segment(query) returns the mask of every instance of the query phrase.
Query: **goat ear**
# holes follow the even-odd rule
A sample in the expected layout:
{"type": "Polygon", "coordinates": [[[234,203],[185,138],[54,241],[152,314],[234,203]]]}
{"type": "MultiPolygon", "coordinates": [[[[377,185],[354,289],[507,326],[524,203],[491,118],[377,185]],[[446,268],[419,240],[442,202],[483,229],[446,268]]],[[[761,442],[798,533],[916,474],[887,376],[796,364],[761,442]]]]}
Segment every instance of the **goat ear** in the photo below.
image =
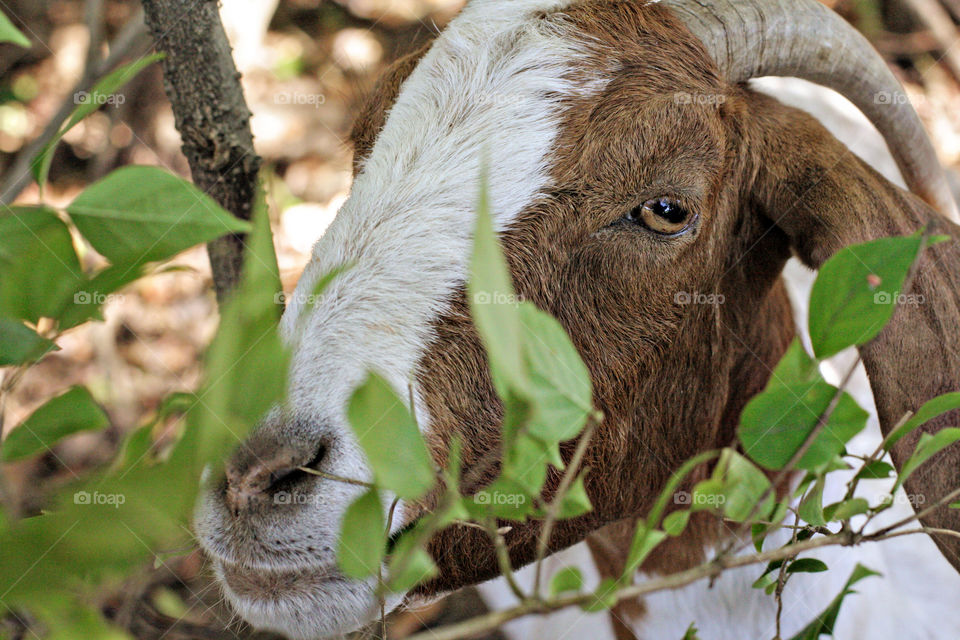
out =
{"type": "MultiPolygon", "coordinates": [[[[960,388],[960,230],[917,197],[895,186],[865,164],[808,115],[765,96],[751,94],[750,112],[749,142],[756,179],[751,192],[762,219],[784,232],[797,256],[810,267],[817,268],[843,246],[881,237],[909,234],[932,224],[935,232],[950,235],[954,240],[929,248],[922,257],[911,291],[922,304],[901,306],[881,335],[860,349],[874,394],[883,433],[888,433],[902,417],[934,397],[960,388]]],[[[960,485],[960,444],[950,447],[918,469],[905,484],[907,492],[917,497],[911,504],[929,507],[960,485]]],[[[899,469],[914,449],[922,432],[935,432],[947,426],[960,426],[960,411],[954,411],[929,422],[893,447],[892,458],[899,469]]],[[[921,518],[926,526],[960,531],[960,511],[943,506],[921,518]]],[[[948,560],[960,570],[960,538],[933,536],[948,560]]]]}

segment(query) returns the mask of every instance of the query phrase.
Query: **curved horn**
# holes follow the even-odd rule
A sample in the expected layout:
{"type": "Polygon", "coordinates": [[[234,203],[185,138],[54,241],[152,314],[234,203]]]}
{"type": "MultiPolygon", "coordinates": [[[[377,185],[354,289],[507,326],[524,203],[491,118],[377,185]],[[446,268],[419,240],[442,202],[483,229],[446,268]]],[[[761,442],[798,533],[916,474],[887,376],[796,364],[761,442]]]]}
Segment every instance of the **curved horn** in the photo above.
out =
{"type": "Polygon", "coordinates": [[[728,81],[737,82],[764,76],[790,76],[805,79],[838,91],[860,109],[882,134],[910,189],[932,206],[955,222],[960,222],[957,206],[931,143],[917,114],[907,100],[902,86],[867,39],[838,15],[815,0],[661,0],[702,42],[728,81]]]}

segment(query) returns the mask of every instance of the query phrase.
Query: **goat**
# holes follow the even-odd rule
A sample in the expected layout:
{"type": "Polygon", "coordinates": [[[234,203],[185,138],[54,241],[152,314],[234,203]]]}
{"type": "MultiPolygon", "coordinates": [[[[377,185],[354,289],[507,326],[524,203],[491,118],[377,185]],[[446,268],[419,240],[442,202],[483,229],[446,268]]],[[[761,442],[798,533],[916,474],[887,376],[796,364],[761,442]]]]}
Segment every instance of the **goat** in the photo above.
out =
{"type": "MultiPolygon", "coordinates": [[[[338,476],[369,477],[368,466],[346,423],[345,402],[368,369],[375,369],[401,391],[414,379],[413,401],[431,451],[440,464],[454,435],[464,444],[463,463],[468,470],[498,445],[502,408],[490,379],[482,346],[469,315],[464,287],[482,156],[489,151],[488,184],[495,222],[518,293],[554,315],[569,333],[591,374],[595,404],[606,416],[586,454],[592,512],[558,524],[549,543],[554,552],[646,512],[673,470],[696,453],[732,443],[739,413],[758,391],[796,333],[781,271],[792,254],[814,269],[847,244],[887,235],[909,233],[929,223],[957,239],[956,208],[918,117],[903,100],[877,101],[879,91],[900,96],[900,85],[862,36],[814,0],[661,0],[472,0],[431,45],[398,61],[384,77],[354,126],[355,180],[350,197],[316,247],[280,328],[293,353],[286,403],[265,418],[197,506],[196,530],[230,602],[245,620],[294,638],[315,638],[356,628],[375,614],[374,583],[340,576],[334,556],[341,515],[360,489],[295,471],[304,464],[338,476]],[[752,77],[798,76],[836,89],[864,111],[887,141],[911,192],[895,186],[853,155],[813,118],[743,84],[752,77]],[[334,279],[315,311],[303,304],[322,275],[347,262],[354,266],[334,279]],[[680,291],[723,294],[723,305],[677,305],[680,291]],[[273,503],[279,485],[299,495],[290,505],[273,503]]],[[[885,433],[908,411],[960,383],[960,260],[953,242],[929,250],[913,284],[928,304],[901,308],[879,338],[860,349],[885,433]]],[[[492,578],[499,573],[492,546],[481,531],[454,526],[439,533],[428,544],[440,574],[405,597],[425,597],[492,578]]],[[[716,519],[698,514],[682,537],[664,544],[642,569],[654,573],[675,572],[699,563],[727,532],[716,519]]],[[[907,482],[908,491],[933,501],[960,484],[960,452],[952,448],[907,482]]],[[[534,560],[539,522],[515,525],[506,537],[514,567],[534,560]]],[[[762,634],[756,620],[747,617],[706,637],[753,638],[762,634]]],[[[393,523],[397,532],[429,510],[430,500],[399,504],[393,523]]],[[[651,606],[637,622],[639,629],[663,630],[671,612],[651,606]]],[[[928,526],[960,530],[958,511],[942,509],[923,518],[928,526]]],[[[935,540],[949,562],[960,569],[959,540],[938,535],[935,540]]],[[[892,451],[898,466],[921,434],[917,432],[892,451]]],[[[926,424],[934,432],[958,418],[956,412],[926,424]]],[[[706,591],[701,597],[715,609],[730,601],[706,591]]]]}

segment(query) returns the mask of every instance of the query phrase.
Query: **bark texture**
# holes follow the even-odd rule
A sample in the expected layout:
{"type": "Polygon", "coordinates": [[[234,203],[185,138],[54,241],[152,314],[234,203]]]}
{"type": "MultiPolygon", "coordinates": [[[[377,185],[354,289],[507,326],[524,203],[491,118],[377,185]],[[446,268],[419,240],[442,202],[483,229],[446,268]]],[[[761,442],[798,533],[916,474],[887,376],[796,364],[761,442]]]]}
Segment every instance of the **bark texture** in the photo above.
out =
{"type": "MultiPolygon", "coordinates": [[[[222,25],[216,0],[143,0],[146,22],[156,41],[158,50],[166,54],[163,64],[165,91],[172,105],[177,128],[182,138],[182,149],[190,165],[193,181],[229,212],[242,219],[251,219],[261,162],[253,147],[253,139],[249,124],[250,113],[244,97],[229,43],[222,25]]],[[[234,233],[207,244],[218,301],[222,303],[227,295],[240,280],[244,237],[234,233]]]]}

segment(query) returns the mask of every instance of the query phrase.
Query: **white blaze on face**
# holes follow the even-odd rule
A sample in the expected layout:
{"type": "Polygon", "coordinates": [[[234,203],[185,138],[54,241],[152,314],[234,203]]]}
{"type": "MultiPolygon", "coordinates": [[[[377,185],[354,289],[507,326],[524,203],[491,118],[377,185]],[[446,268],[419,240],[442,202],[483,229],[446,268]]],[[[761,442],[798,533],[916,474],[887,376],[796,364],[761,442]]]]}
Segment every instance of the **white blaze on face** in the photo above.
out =
{"type": "MultiPolygon", "coordinates": [[[[286,311],[281,329],[293,352],[286,418],[262,424],[258,432],[279,441],[326,448],[319,468],[339,476],[366,479],[370,473],[346,419],[348,397],[370,369],[386,377],[404,399],[418,363],[431,343],[432,322],[446,310],[455,291],[464,284],[468,269],[482,161],[486,160],[487,183],[496,227],[503,231],[550,186],[550,159],[569,100],[601,90],[603,81],[572,80],[587,53],[584,41],[559,15],[543,15],[566,5],[564,0],[474,0],[443,32],[406,81],[345,204],[318,244],[286,311]],[[310,296],[322,276],[343,265],[352,265],[315,301],[310,296]]],[[[222,574],[226,594],[241,616],[257,626],[277,630],[297,639],[352,629],[377,611],[372,582],[347,581],[332,573],[342,513],[362,489],[342,483],[319,479],[303,489],[304,506],[261,521],[257,535],[243,529],[247,524],[233,521],[214,494],[208,495],[195,522],[199,537],[222,574]],[[222,568],[263,572],[274,586],[261,593],[236,594],[222,568]],[[250,540],[277,540],[275,546],[250,540]]],[[[429,430],[429,417],[417,406],[421,427],[429,430]]],[[[404,523],[402,503],[393,522],[396,528],[404,523]]]]}
{"type": "MultiPolygon", "coordinates": [[[[350,197],[316,247],[283,319],[284,337],[293,345],[294,360],[289,394],[292,408],[343,435],[346,431],[345,406],[351,391],[371,368],[388,378],[404,399],[416,366],[431,340],[431,322],[445,309],[453,292],[464,283],[469,261],[481,166],[486,163],[489,193],[496,225],[501,231],[549,185],[549,156],[557,137],[564,104],[569,97],[597,91],[599,83],[587,87],[567,79],[585,48],[560,16],[541,14],[568,4],[555,0],[481,0],[472,2],[444,31],[403,85],[371,153],[356,180],[350,197]],[[310,312],[310,292],[323,275],[344,264],[354,265],[331,285],[310,312]]],[[[426,429],[428,420],[420,406],[417,414],[426,429]]]]}

